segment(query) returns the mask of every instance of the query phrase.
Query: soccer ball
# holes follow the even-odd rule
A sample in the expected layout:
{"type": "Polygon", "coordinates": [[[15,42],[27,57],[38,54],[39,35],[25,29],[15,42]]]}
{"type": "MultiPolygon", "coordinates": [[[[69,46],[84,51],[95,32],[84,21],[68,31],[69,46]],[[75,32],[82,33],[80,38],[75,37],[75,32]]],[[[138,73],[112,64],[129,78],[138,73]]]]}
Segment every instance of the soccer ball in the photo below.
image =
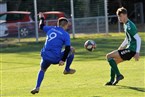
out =
{"type": "Polygon", "coordinates": [[[96,47],[96,43],[92,40],[87,40],[84,44],[85,49],[89,51],[93,51],[96,47]]]}

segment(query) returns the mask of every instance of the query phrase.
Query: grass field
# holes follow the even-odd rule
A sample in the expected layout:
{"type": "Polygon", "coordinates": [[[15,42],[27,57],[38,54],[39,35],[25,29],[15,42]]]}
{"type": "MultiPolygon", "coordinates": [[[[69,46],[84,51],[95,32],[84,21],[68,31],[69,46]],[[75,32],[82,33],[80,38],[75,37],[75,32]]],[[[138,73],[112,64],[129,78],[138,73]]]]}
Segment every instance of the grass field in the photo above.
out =
{"type": "Polygon", "coordinates": [[[37,75],[39,69],[40,57],[40,51],[43,45],[45,39],[44,37],[39,39],[40,41],[39,43],[35,43],[35,39],[31,38],[32,39],[24,39],[21,43],[17,43],[17,40],[13,39],[1,39],[1,53],[0,80],[1,78],[0,85],[0,97],[144,97],[145,95],[145,37],[145,33],[139,33],[142,38],[142,42],[141,53],[140,61],[136,62],[133,58],[131,61],[127,61],[120,64],[119,65],[120,70],[125,77],[125,79],[121,81],[117,86],[103,86],[109,79],[110,67],[105,59],[105,55],[109,52],[115,49],[120,45],[124,38],[124,33],[112,33],[108,36],[101,34],[76,35],[77,39],[72,39],[72,44],[76,49],[76,53],[74,61],[71,68],[74,68],[78,71],[73,75],[64,75],[62,74],[64,66],[60,67],[56,65],[52,65],[47,71],[41,87],[40,93],[35,95],[30,94],[30,90],[35,86],[37,75]],[[87,52],[83,47],[84,42],[88,39],[94,39],[97,44],[97,49],[93,52],[87,52]]]}

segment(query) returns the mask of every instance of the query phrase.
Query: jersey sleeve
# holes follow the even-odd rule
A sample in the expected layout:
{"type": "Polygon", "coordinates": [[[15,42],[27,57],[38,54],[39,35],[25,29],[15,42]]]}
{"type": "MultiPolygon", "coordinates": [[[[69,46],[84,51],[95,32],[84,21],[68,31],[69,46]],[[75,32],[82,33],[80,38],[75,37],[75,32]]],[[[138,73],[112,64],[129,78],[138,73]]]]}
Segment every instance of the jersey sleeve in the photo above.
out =
{"type": "Polygon", "coordinates": [[[71,45],[70,40],[70,35],[67,33],[66,32],[65,39],[65,43],[64,41],[65,46],[70,46],[71,45]]]}
{"type": "Polygon", "coordinates": [[[139,35],[137,34],[135,34],[134,37],[136,39],[137,43],[137,47],[136,52],[139,53],[140,51],[141,43],[141,39],[139,35]]]}
{"type": "Polygon", "coordinates": [[[44,26],[43,29],[43,31],[47,33],[53,26],[44,26]]]}

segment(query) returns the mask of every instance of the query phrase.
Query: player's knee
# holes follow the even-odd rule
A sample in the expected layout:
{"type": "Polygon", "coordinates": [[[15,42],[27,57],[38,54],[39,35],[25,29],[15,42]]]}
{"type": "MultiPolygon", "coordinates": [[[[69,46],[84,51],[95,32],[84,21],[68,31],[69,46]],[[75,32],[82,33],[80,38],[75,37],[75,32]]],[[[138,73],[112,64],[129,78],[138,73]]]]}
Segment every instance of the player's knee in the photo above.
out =
{"type": "Polygon", "coordinates": [[[106,54],[106,59],[109,60],[107,59],[111,58],[110,54],[106,54]]]}

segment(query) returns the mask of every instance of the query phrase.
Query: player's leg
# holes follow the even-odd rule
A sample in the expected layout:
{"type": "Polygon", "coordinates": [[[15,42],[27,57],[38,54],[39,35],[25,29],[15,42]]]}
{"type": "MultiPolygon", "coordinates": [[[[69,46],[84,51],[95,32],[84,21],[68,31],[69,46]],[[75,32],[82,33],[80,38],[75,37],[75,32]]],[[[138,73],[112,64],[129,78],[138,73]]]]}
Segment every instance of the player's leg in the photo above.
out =
{"type": "Polygon", "coordinates": [[[120,79],[120,75],[122,79],[122,75],[119,70],[117,66],[118,63],[123,62],[123,61],[119,54],[117,50],[115,51],[114,51],[106,55],[108,61],[111,67],[110,72],[110,77],[111,77],[110,81],[105,84],[108,85],[113,85],[113,83],[115,79],[115,73],[117,75],[117,79],[119,77],[120,79]]]}
{"type": "Polygon", "coordinates": [[[70,71],[70,66],[74,58],[74,54],[69,54],[66,60],[66,64],[65,69],[66,71],[70,71]]]}
{"type": "MultiPolygon", "coordinates": [[[[116,62],[119,63],[126,60],[130,60],[136,53],[137,52],[134,52],[129,49],[124,49],[122,50],[118,50],[118,54],[121,56],[119,57],[123,60],[121,60],[118,58],[115,59],[116,58],[114,58],[116,62]]],[[[121,80],[124,78],[123,75],[119,75],[121,76],[117,76],[116,79],[116,81],[112,84],[115,85],[121,80]]]]}
{"type": "Polygon", "coordinates": [[[37,83],[35,88],[30,92],[33,94],[38,93],[42,82],[46,71],[47,69],[51,64],[50,62],[45,60],[41,60],[41,68],[39,72],[38,73],[37,83]]]}
{"type": "MultiPolygon", "coordinates": [[[[75,49],[71,47],[71,50],[66,60],[66,64],[65,69],[63,73],[66,74],[72,74],[76,72],[74,69],[70,69],[70,67],[74,58],[75,49]]],[[[63,54],[63,53],[62,52],[62,54],[63,54]]]]}
{"type": "Polygon", "coordinates": [[[105,84],[106,85],[113,85],[113,84],[115,80],[115,73],[113,69],[111,67],[110,69],[110,81],[105,84]]]}
{"type": "Polygon", "coordinates": [[[51,64],[49,61],[43,60],[41,62],[41,68],[38,74],[38,78],[36,88],[39,88],[44,77],[44,75],[47,69],[51,64]]]}
{"type": "Polygon", "coordinates": [[[106,55],[108,61],[111,67],[114,71],[116,75],[121,75],[121,74],[117,66],[117,64],[120,64],[118,63],[123,62],[123,60],[120,56],[120,55],[117,50],[115,51],[114,51],[106,55]]]}

